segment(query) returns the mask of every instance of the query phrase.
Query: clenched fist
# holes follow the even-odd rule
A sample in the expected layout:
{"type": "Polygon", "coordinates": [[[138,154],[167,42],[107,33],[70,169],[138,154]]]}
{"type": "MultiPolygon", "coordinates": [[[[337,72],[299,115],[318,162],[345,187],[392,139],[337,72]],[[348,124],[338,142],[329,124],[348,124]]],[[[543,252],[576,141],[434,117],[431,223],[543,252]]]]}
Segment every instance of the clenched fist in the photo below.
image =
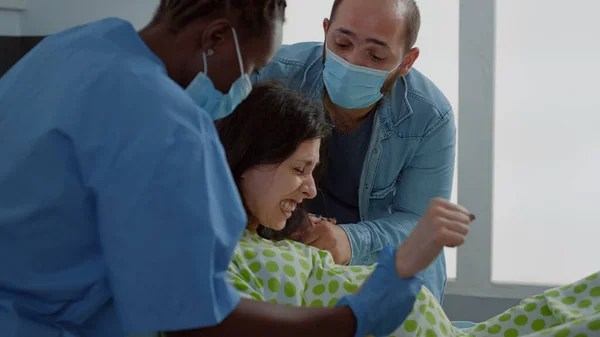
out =
{"type": "Polygon", "coordinates": [[[397,271],[401,278],[411,278],[431,264],[438,256],[444,247],[456,247],[463,244],[469,231],[469,225],[475,218],[470,212],[463,207],[452,203],[444,199],[439,198],[432,200],[428,209],[415,228],[407,240],[399,246],[396,252],[396,265],[397,271]]]}

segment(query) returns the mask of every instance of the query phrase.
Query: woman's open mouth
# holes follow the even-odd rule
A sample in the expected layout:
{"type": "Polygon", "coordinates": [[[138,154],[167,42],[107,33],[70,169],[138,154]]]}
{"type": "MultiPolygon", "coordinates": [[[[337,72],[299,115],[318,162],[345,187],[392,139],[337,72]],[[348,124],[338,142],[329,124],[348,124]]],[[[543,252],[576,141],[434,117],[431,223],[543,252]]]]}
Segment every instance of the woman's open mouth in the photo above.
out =
{"type": "Polygon", "coordinates": [[[296,201],[289,199],[285,200],[282,200],[280,204],[280,208],[283,214],[288,218],[290,218],[297,205],[296,201]]]}

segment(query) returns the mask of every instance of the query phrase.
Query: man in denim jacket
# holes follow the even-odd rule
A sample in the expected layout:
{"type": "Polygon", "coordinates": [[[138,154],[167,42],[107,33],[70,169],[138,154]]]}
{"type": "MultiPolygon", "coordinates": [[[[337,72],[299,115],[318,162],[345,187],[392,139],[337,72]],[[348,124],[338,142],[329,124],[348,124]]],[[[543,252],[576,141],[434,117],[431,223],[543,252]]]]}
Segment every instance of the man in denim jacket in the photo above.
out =
{"type": "MultiPolygon", "coordinates": [[[[334,128],[326,158],[326,169],[317,198],[307,206],[312,213],[335,217],[341,226],[319,217],[305,243],[331,251],[337,264],[368,265],[376,262],[378,253],[385,245],[396,245],[406,240],[434,197],[450,198],[455,158],[456,130],[451,105],[439,89],[426,77],[411,67],[419,55],[419,49],[414,47],[420,24],[420,14],[414,0],[335,0],[329,20],[324,19],[325,43],[301,43],[282,47],[275,59],[252,79],[257,82],[276,80],[323,102],[334,128]]],[[[445,260],[443,254],[419,276],[441,303],[446,282],[445,260]]]]}

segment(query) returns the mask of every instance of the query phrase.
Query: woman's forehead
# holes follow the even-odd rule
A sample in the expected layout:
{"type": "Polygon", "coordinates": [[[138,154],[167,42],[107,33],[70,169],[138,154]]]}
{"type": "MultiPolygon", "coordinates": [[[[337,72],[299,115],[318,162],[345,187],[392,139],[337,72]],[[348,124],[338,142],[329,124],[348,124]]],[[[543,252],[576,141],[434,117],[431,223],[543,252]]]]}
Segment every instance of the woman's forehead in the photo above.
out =
{"type": "Polygon", "coordinates": [[[318,164],[320,159],[319,156],[319,152],[321,141],[320,139],[314,139],[312,140],[307,140],[302,142],[298,147],[294,153],[290,158],[296,161],[302,161],[308,164],[318,164]]]}

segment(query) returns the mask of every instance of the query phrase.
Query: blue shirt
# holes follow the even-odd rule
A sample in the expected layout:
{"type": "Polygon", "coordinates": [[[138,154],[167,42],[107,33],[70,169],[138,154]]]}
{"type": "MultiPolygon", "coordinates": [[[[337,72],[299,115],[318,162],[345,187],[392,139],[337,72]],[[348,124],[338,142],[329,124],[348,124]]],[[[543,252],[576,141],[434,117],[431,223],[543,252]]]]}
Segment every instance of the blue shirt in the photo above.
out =
{"type": "Polygon", "coordinates": [[[369,113],[357,129],[349,133],[341,133],[334,127],[330,138],[327,143],[327,156],[324,175],[321,179],[318,196],[311,200],[307,200],[307,208],[310,212],[328,217],[335,217],[338,222],[345,224],[360,222],[360,215],[358,201],[360,179],[364,160],[367,153],[372,130],[374,113],[369,113]]]}
{"type": "MultiPolygon", "coordinates": [[[[456,128],[451,105],[441,91],[426,76],[413,68],[406,76],[398,79],[393,87],[377,105],[368,149],[362,165],[358,196],[360,222],[342,225],[349,237],[352,250],[351,264],[368,265],[376,262],[380,250],[387,245],[396,245],[406,240],[430,204],[431,199],[438,197],[449,199],[451,195],[456,149],[456,128]]],[[[322,100],[324,92],[323,76],[323,43],[307,42],[282,47],[270,65],[253,77],[254,81],[277,81],[303,93],[315,100],[322,100]]],[[[429,267],[420,273],[424,283],[441,302],[447,278],[443,252],[429,267]]]]}
{"type": "Polygon", "coordinates": [[[239,302],[238,294],[225,282],[225,274],[233,251],[246,226],[246,216],[212,121],[167,74],[164,64],[149,50],[129,23],[115,19],[106,20],[74,28],[47,38],[0,79],[0,260],[0,335],[7,337],[123,336],[130,333],[182,330],[214,325],[223,320],[239,302]]]}

